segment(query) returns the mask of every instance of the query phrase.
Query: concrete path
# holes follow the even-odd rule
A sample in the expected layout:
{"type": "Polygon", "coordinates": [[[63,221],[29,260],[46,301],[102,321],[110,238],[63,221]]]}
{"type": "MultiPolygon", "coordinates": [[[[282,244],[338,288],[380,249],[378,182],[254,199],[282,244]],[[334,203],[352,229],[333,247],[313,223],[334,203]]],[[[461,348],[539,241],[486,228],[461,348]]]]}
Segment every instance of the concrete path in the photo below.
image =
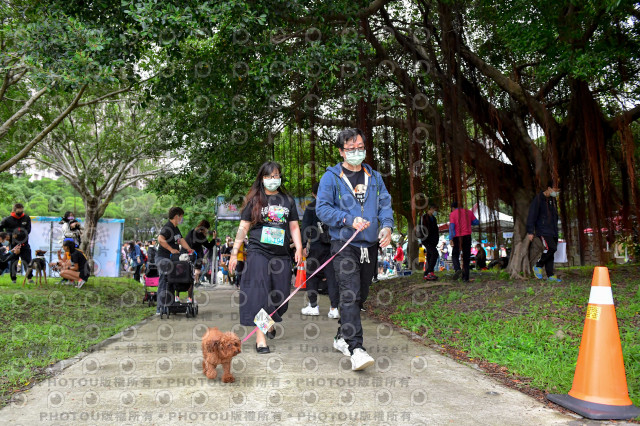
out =
{"type": "Polygon", "coordinates": [[[216,326],[223,330],[232,330],[242,337],[250,330],[238,325],[237,294],[233,289],[217,289],[199,292],[200,314],[196,319],[186,319],[183,314],[163,320],[153,317],[106,341],[95,351],[64,362],[60,373],[21,394],[0,412],[0,424],[24,425],[43,424],[205,424],[408,424],[522,425],[585,424],[577,419],[546,408],[534,399],[498,384],[480,372],[455,362],[411,340],[386,325],[364,318],[365,346],[377,363],[365,371],[352,372],[349,358],[333,350],[332,341],[338,322],[327,318],[328,298],[320,297],[321,316],[315,317],[301,316],[300,309],[305,303],[302,291],[292,299],[285,320],[278,326],[276,339],[269,341],[272,354],[258,355],[255,351],[255,337],[244,344],[242,353],[234,358],[233,369],[237,381],[232,385],[220,382],[221,366],[217,380],[209,380],[201,373],[201,337],[208,326],[216,326]]]}

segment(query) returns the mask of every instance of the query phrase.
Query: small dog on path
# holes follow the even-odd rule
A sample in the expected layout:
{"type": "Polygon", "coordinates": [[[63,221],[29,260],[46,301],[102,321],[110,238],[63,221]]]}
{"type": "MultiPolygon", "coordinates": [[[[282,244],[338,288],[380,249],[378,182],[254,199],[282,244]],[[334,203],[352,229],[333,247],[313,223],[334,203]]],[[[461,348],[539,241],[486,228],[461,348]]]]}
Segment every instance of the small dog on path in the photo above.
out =
{"type": "Polygon", "coordinates": [[[32,259],[28,265],[24,280],[22,285],[24,288],[27,278],[32,271],[35,271],[35,277],[37,282],[37,286],[41,286],[43,274],[45,285],[47,281],[46,274],[46,260],[44,256],[47,251],[41,250],[36,250],[36,257],[32,259]]]}
{"type": "Polygon", "coordinates": [[[208,379],[215,379],[217,376],[216,366],[222,363],[223,369],[222,383],[233,383],[235,379],[230,370],[232,358],[241,352],[241,342],[238,336],[232,332],[222,332],[216,327],[209,328],[202,339],[203,365],[203,372],[208,379]]]}

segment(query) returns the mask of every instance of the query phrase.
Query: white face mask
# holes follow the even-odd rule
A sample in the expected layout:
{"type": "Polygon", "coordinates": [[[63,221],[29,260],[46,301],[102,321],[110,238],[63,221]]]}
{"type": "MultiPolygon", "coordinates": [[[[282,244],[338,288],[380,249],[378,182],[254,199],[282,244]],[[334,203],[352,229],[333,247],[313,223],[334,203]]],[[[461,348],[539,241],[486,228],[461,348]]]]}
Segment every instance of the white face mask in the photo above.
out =
{"type": "Polygon", "coordinates": [[[184,220],[184,219],[185,218],[181,217],[178,222],[178,224],[182,224],[184,220]]]}
{"type": "Polygon", "coordinates": [[[557,198],[558,192],[554,191],[553,191],[551,191],[550,194],[550,196],[555,198],[556,196],[557,198]]]}
{"type": "Polygon", "coordinates": [[[281,179],[279,178],[266,178],[268,179],[263,179],[263,183],[265,188],[270,191],[275,191],[280,187],[281,183],[281,179]]]}
{"type": "Polygon", "coordinates": [[[364,160],[366,157],[366,150],[362,149],[364,150],[354,150],[349,152],[345,152],[345,159],[347,163],[351,165],[356,166],[360,165],[364,160]]]}

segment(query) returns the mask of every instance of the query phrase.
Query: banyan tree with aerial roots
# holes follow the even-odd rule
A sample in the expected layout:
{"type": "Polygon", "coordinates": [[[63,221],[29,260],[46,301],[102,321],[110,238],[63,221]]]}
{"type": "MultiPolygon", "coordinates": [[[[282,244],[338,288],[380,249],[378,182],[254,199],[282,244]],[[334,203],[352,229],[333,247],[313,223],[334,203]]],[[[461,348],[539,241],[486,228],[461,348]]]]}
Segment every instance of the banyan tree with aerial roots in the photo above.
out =
{"type": "Polygon", "coordinates": [[[391,194],[398,223],[408,225],[409,259],[418,257],[413,225],[428,199],[438,201],[444,214],[453,199],[467,207],[482,198],[492,210],[506,203],[514,217],[514,247],[508,269],[514,277],[530,274],[529,243],[524,233],[530,200],[548,185],[560,186],[559,204],[563,238],[567,239],[572,262],[607,261],[606,246],[628,235],[635,239],[639,205],[637,167],[640,108],[640,10],[635,1],[479,0],[327,0],[322,2],[288,1],[285,9],[278,0],[231,3],[218,15],[207,14],[184,18],[182,31],[215,25],[215,34],[200,33],[168,40],[165,60],[174,64],[173,73],[159,75],[152,90],[154,96],[185,100],[166,106],[178,142],[199,154],[190,158],[194,170],[206,163],[211,178],[180,176],[181,181],[198,184],[206,191],[222,191],[242,186],[243,172],[271,157],[282,163],[302,195],[338,154],[329,145],[338,128],[358,126],[366,133],[367,162],[382,172],[391,194]],[[212,101],[199,108],[184,108],[184,103],[205,93],[212,101]],[[229,149],[228,141],[237,140],[242,135],[242,149],[229,149]],[[226,165],[243,163],[231,173],[226,165]]]}

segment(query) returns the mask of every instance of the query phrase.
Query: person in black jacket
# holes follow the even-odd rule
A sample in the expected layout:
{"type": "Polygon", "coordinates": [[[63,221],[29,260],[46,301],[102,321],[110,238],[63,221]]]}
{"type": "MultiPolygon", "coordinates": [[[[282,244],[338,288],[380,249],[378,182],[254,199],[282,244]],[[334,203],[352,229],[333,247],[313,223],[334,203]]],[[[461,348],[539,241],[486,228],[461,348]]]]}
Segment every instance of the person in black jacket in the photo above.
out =
{"type": "Polygon", "coordinates": [[[419,225],[416,230],[416,233],[421,243],[425,247],[426,264],[424,275],[424,280],[436,280],[437,278],[434,272],[435,266],[439,257],[437,247],[439,240],[439,231],[436,217],[438,206],[434,204],[430,203],[427,212],[421,217],[419,225]]]}
{"type": "MultiPolygon", "coordinates": [[[[29,216],[24,213],[24,206],[17,202],[13,207],[11,215],[3,219],[0,223],[0,231],[6,231],[10,236],[10,249],[20,246],[20,251],[19,258],[22,259],[22,264],[26,266],[30,264],[32,259],[31,250],[29,243],[29,235],[31,231],[31,221],[29,216]]],[[[16,283],[17,267],[18,262],[12,261],[10,269],[11,280],[16,283]]],[[[28,277],[30,284],[34,284],[32,278],[33,273],[30,269],[28,277]]]]}
{"type": "MultiPolygon", "coordinates": [[[[308,277],[312,274],[331,257],[331,241],[328,231],[328,227],[319,220],[316,214],[316,200],[319,184],[317,181],[312,188],[312,193],[314,200],[307,206],[303,215],[302,226],[302,243],[306,259],[306,272],[308,277]]],[[[318,288],[323,274],[327,280],[327,285],[331,306],[328,314],[328,318],[339,319],[338,307],[339,303],[339,293],[333,263],[329,263],[322,271],[311,278],[306,282],[307,296],[309,300],[309,305],[301,309],[302,315],[319,315],[319,309],[317,301],[318,288]]]]}
{"type": "Polygon", "coordinates": [[[4,232],[0,232],[0,274],[1,276],[8,267],[9,263],[19,258],[20,246],[17,246],[10,250],[8,248],[10,241],[10,235],[4,232]]]}
{"type": "Polygon", "coordinates": [[[531,242],[534,238],[540,238],[543,246],[543,254],[539,260],[533,268],[534,273],[538,279],[543,279],[543,272],[542,268],[544,267],[549,281],[559,282],[561,281],[554,273],[554,255],[557,249],[558,241],[558,214],[556,198],[558,194],[558,187],[547,187],[547,189],[539,193],[533,200],[530,206],[527,222],[527,233],[531,242]]]}
{"type": "Polygon", "coordinates": [[[202,219],[195,228],[189,231],[185,239],[190,247],[194,250],[197,255],[195,265],[195,283],[198,285],[204,258],[204,248],[211,250],[216,240],[209,241],[207,237],[208,232],[211,226],[207,220],[202,219]]]}

